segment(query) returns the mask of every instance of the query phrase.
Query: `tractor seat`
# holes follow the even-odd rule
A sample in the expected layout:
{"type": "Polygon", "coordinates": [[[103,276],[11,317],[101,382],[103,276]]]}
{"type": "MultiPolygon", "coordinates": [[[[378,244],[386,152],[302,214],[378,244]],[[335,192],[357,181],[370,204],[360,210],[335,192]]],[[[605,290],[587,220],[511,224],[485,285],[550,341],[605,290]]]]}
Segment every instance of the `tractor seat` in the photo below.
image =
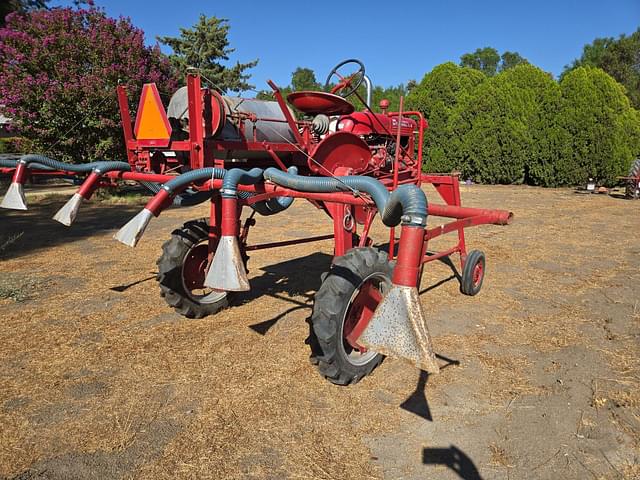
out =
{"type": "Polygon", "coordinates": [[[337,95],[325,92],[313,91],[300,91],[292,93],[287,96],[287,101],[298,110],[309,115],[324,114],[329,116],[338,115],[347,115],[353,113],[355,108],[349,101],[337,95]]]}

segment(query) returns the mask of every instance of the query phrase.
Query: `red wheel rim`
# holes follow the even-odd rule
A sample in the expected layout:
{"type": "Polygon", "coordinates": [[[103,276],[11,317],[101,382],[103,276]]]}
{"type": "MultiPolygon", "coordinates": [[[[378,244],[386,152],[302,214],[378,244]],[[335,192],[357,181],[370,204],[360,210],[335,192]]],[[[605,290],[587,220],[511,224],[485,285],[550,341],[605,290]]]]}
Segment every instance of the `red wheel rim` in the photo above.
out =
{"type": "Polygon", "coordinates": [[[205,288],[204,284],[208,263],[208,245],[205,243],[196,246],[189,251],[185,257],[183,265],[183,277],[184,285],[191,291],[205,288]]]}
{"type": "Polygon", "coordinates": [[[373,278],[364,283],[350,305],[345,318],[343,329],[343,337],[347,342],[352,347],[362,353],[367,352],[366,348],[356,342],[368,324],[382,298],[382,294],[374,283],[373,278]]]}
{"type": "Polygon", "coordinates": [[[474,267],[473,272],[473,286],[475,287],[479,286],[482,281],[484,272],[483,265],[481,261],[478,261],[474,267]]]}

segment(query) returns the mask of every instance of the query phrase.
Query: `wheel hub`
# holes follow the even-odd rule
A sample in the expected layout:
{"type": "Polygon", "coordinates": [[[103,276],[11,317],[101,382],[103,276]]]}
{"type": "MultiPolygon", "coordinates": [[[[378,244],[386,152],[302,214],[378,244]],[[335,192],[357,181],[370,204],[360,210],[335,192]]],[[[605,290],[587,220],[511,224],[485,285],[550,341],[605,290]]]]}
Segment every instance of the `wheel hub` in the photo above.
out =
{"type": "Polygon", "coordinates": [[[202,289],[204,288],[204,281],[206,274],[209,261],[208,258],[208,248],[207,244],[200,244],[190,250],[185,257],[183,268],[183,272],[184,284],[189,290],[202,289]]]}
{"type": "Polygon", "coordinates": [[[382,295],[372,280],[368,280],[362,286],[349,307],[345,320],[343,330],[343,336],[352,347],[363,354],[368,350],[363,346],[358,344],[357,340],[365,329],[372,317],[378,305],[382,299],[382,295]]]}

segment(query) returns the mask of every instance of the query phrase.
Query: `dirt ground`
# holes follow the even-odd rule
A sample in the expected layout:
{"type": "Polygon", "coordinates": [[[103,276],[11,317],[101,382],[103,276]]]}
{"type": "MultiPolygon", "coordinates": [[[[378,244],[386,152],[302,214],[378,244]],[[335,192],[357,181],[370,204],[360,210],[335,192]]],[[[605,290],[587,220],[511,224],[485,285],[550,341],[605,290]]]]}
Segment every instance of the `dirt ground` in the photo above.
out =
{"type": "MultiPolygon", "coordinates": [[[[640,203],[602,195],[579,195],[567,189],[463,186],[463,201],[467,206],[500,207],[514,211],[516,221],[508,227],[486,226],[468,230],[468,244],[487,253],[487,275],[482,292],[476,297],[461,296],[455,273],[445,263],[433,262],[426,267],[420,294],[443,368],[440,374],[430,376],[399,360],[388,359],[369,377],[352,387],[337,387],[322,379],[308,360],[307,319],[320,276],[330,265],[332,246],[330,241],[252,253],[249,264],[252,290],[238,297],[231,308],[203,320],[189,320],[174,313],[158,295],[155,260],[172,229],[189,219],[207,215],[207,207],[167,211],[152,223],[136,250],[113,241],[111,235],[140,209],[140,205],[84,205],[70,230],[49,219],[65,200],[62,196],[33,202],[28,213],[0,211],[0,241],[20,236],[0,254],[0,466],[0,477],[11,479],[177,478],[442,479],[599,479],[640,478],[640,203]]],[[[292,237],[331,232],[330,222],[312,206],[298,200],[286,214],[259,220],[249,237],[258,243],[292,237]]],[[[454,241],[448,235],[431,246],[438,250],[454,241]]],[[[374,239],[385,242],[385,231],[377,223],[374,239]]],[[[440,224],[442,219],[429,218],[430,227],[440,224]]]]}

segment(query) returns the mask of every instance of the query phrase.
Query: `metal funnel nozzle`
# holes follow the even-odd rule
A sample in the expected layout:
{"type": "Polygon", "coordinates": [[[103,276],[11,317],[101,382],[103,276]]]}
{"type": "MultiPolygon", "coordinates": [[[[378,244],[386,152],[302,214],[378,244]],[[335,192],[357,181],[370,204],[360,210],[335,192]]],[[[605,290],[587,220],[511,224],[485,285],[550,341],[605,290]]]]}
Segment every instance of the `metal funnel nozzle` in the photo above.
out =
{"type": "Polygon", "coordinates": [[[141,211],[126,224],[115,234],[113,238],[130,247],[135,247],[145,230],[154,214],[146,208],[141,211]]]}
{"type": "Polygon", "coordinates": [[[205,286],[226,291],[248,291],[250,288],[248,279],[236,236],[221,236],[213,259],[204,282],[205,286]]]}
{"type": "Polygon", "coordinates": [[[22,184],[16,182],[12,182],[9,187],[0,205],[1,208],[11,209],[18,210],[27,210],[26,199],[24,193],[24,188],[22,184]]]}
{"type": "Polygon", "coordinates": [[[76,217],[79,210],[81,204],[84,199],[79,193],[75,193],[65,204],[52,218],[64,225],[69,226],[72,224],[76,217]]]}
{"type": "Polygon", "coordinates": [[[408,360],[419,368],[431,373],[438,373],[439,369],[433,349],[424,314],[419,298],[417,289],[412,287],[393,285],[380,302],[371,320],[358,340],[359,343],[374,351],[385,355],[403,358],[408,360]]]}

